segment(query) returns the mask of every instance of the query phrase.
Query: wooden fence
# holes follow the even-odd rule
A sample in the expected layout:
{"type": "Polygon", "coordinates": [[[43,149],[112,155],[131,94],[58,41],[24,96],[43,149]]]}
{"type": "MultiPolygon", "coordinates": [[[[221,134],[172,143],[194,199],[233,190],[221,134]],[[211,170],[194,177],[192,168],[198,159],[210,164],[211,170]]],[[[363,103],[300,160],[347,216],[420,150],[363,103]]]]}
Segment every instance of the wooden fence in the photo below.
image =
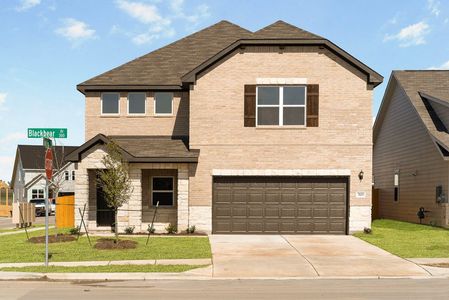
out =
{"type": "Polygon", "coordinates": [[[6,187],[0,187],[0,216],[3,217],[10,217],[12,212],[12,208],[13,194],[12,190],[6,187]]]}
{"type": "Polygon", "coordinates": [[[58,197],[56,201],[56,227],[59,228],[73,228],[74,226],[74,196],[65,196],[61,197],[58,197]]]}

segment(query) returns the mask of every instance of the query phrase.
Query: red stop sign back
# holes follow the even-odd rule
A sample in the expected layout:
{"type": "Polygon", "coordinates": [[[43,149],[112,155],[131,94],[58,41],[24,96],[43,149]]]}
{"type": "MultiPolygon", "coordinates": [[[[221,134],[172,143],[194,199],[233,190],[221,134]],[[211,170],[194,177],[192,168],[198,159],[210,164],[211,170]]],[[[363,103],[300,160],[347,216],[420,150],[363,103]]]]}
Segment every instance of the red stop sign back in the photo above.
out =
{"type": "Polygon", "coordinates": [[[53,158],[52,149],[50,148],[46,150],[45,157],[45,170],[47,179],[50,180],[52,179],[53,169],[53,158]]]}

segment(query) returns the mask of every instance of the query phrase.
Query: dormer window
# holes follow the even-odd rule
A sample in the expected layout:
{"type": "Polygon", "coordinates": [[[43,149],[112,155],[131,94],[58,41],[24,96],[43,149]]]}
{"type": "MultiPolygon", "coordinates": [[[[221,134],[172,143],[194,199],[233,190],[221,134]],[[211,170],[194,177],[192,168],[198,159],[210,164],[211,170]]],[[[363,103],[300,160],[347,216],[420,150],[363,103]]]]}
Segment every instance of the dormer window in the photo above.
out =
{"type": "Polygon", "coordinates": [[[101,114],[104,115],[118,115],[119,113],[119,103],[120,95],[121,94],[117,93],[107,92],[109,93],[102,93],[101,98],[101,114]]]}

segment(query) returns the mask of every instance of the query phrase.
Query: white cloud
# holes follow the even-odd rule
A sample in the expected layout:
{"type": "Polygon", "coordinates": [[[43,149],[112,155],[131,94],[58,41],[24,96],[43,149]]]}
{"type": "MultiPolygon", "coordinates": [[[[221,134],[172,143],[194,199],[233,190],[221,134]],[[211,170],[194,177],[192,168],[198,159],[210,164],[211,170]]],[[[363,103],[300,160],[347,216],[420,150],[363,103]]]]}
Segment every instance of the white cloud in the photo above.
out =
{"type": "Polygon", "coordinates": [[[6,102],[7,93],[0,93],[0,111],[4,110],[4,106],[6,102]]]}
{"type": "Polygon", "coordinates": [[[430,26],[426,22],[422,21],[415,24],[410,25],[400,30],[397,34],[391,35],[386,35],[383,41],[395,40],[399,41],[401,47],[405,47],[417,45],[421,45],[426,43],[425,37],[430,31],[430,26]]]}
{"type": "Polygon", "coordinates": [[[429,10],[431,14],[438,17],[441,12],[440,7],[441,2],[434,0],[428,0],[427,3],[428,10],[429,10]]]}
{"type": "Polygon", "coordinates": [[[116,3],[119,9],[125,12],[132,17],[145,24],[150,24],[154,23],[164,25],[170,25],[170,20],[161,16],[158,11],[157,7],[153,5],[139,2],[135,2],[123,0],[117,0],[116,3]]]}
{"type": "Polygon", "coordinates": [[[68,40],[72,42],[77,42],[95,37],[95,30],[90,28],[87,24],[81,21],[72,18],[68,18],[63,20],[63,26],[55,30],[56,33],[64,37],[68,40]]]}
{"type": "Polygon", "coordinates": [[[449,60],[445,62],[439,66],[434,66],[427,68],[430,70],[449,70],[449,60]]]}
{"type": "Polygon", "coordinates": [[[209,8],[208,6],[204,4],[198,5],[195,9],[193,13],[189,14],[185,13],[183,5],[184,5],[184,0],[171,0],[170,5],[171,10],[174,12],[176,18],[184,19],[185,20],[192,23],[197,23],[202,19],[206,18],[210,16],[209,8]]]}
{"type": "Polygon", "coordinates": [[[40,4],[41,0],[21,0],[20,3],[20,5],[16,7],[16,10],[19,11],[25,11],[34,7],[40,4]]]}

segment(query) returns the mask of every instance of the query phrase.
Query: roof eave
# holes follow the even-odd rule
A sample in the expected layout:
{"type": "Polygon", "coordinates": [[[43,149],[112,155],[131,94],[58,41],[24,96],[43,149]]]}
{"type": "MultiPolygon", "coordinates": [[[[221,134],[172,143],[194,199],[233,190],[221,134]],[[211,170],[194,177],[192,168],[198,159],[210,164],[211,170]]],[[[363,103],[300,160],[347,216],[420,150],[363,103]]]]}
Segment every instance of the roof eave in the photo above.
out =
{"type": "Polygon", "coordinates": [[[129,90],[136,91],[159,90],[163,91],[166,90],[174,90],[176,91],[186,89],[181,85],[97,85],[77,84],[77,90],[83,94],[90,91],[125,91],[129,90]]]}
{"type": "Polygon", "coordinates": [[[214,64],[214,63],[234,50],[238,47],[241,47],[245,45],[319,45],[324,46],[338,55],[353,66],[360,70],[367,75],[367,83],[375,87],[383,82],[383,76],[376,72],[348,53],[347,52],[330,41],[326,39],[241,39],[222,50],[212,57],[181,77],[183,84],[194,84],[196,80],[196,76],[198,73],[214,64]]]}

